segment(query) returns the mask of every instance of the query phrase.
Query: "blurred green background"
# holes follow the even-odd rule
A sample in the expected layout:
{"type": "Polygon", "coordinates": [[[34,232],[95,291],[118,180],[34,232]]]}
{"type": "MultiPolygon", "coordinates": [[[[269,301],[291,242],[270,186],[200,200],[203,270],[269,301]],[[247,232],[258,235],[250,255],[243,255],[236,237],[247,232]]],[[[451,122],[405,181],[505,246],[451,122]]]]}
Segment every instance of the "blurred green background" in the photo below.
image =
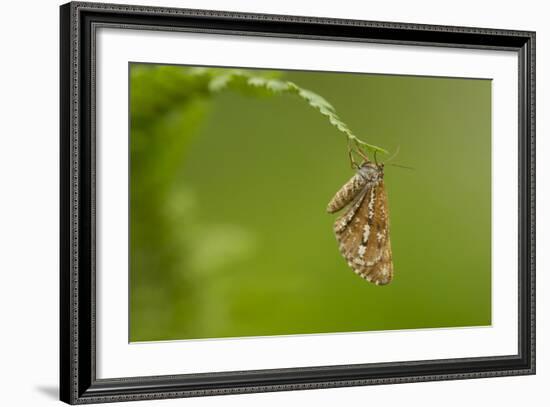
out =
{"type": "Polygon", "coordinates": [[[386,165],[385,181],[388,192],[395,277],[391,285],[378,287],[357,277],[339,254],[332,228],[335,216],[325,213],[326,203],[353,174],[348,162],[345,137],[328,123],[327,119],[294,95],[272,95],[248,89],[212,92],[210,85],[225,69],[195,71],[188,67],[130,64],[131,163],[130,184],[130,341],[275,335],[485,325],[491,325],[491,80],[290,71],[283,72],[247,70],[256,75],[289,80],[326,98],[352,130],[365,141],[392,151],[401,148],[393,163],[414,167],[414,171],[386,165]]]}

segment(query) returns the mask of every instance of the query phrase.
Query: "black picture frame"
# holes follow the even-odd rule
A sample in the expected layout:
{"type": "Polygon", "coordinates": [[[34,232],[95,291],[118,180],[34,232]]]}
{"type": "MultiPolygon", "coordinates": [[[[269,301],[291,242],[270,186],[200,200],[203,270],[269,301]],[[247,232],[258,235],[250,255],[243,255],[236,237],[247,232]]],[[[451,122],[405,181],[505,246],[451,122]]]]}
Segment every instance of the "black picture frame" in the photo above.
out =
{"type": "Polygon", "coordinates": [[[67,403],[76,404],[304,389],[534,374],[535,370],[535,32],[350,20],[120,5],[73,2],[60,6],[60,190],[60,399],[67,403]],[[95,103],[94,37],[96,27],[113,26],[136,30],[167,30],[341,41],[350,41],[515,51],[519,58],[519,192],[519,259],[518,268],[519,328],[519,349],[517,354],[505,356],[314,367],[267,370],[104,379],[96,379],[95,306],[95,125],[94,121],[95,103]]]}

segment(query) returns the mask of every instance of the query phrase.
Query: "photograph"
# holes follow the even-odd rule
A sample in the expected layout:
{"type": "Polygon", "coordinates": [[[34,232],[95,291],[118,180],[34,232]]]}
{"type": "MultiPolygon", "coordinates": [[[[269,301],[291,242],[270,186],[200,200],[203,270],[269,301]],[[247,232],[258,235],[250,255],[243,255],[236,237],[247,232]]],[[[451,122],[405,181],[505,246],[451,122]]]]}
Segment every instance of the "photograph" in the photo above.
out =
{"type": "Polygon", "coordinates": [[[129,342],[345,333],[375,331],[492,326],[491,250],[492,78],[472,78],[267,69],[129,62],[129,342]]]}

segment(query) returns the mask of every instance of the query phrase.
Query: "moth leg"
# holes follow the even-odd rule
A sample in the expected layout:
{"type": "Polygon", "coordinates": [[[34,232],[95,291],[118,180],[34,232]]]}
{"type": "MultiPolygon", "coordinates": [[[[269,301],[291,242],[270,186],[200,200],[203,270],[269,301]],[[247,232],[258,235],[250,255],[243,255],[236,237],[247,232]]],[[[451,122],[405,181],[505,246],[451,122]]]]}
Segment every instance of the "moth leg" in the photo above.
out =
{"type": "Polygon", "coordinates": [[[351,150],[348,150],[348,153],[350,161],[351,167],[353,170],[357,170],[359,167],[357,163],[355,161],[351,150]]]}
{"type": "Polygon", "coordinates": [[[353,170],[357,170],[359,167],[359,166],[355,161],[353,155],[353,149],[348,140],[348,154],[350,162],[351,167],[353,170]]]}
{"type": "Polygon", "coordinates": [[[367,155],[362,152],[361,148],[357,142],[355,142],[355,147],[356,145],[355,151],[365,162],[369,162],[370,161],[367,155]]]}

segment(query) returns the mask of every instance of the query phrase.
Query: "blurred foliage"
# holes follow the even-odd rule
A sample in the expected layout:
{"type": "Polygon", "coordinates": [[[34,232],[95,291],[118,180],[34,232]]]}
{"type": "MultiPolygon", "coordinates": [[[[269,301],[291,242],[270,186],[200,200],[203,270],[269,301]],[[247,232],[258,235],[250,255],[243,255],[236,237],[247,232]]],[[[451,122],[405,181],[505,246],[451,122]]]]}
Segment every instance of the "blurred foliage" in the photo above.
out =
{"type": "MultiPolygon", "coordinates": [[[[130,341],[141,341],[217,337],[484,325],[491,324],[491,81],[459,79],[288,71],[249,70],[132,64],[130,72],[130,195],[130,341]],[[369,134],[369,141],[394,151],[401,146],[396,162],[414,167],[414,171],[386,168],[396,280],[386,287],[376,287],[355,276],[340,256],[332,231],[333,218],[323,210],[334,192],[351,176],[345,143],[326,122],[326,118],[350,139],[330,102],[305,88],[313,89],[331,100],[360,134],[369,134]],[[302,100],[316,109],[307,109],[302,100]]],[[[362,140],[358,145],[372,151],[362,140]]]]}
{"type": "Polygon", "coordinates": [[[198,289],[202,278],[206,278],[224,262],[239,258],[251,249],[251,240],[246,231],[236,225],[210,224],[201,221],[196,197],[177,176],[189,144],[208,111],[212,79],[218,76],[217,70],[199,72],[189,68],[142,65],[132,65],[130,80],[131,131],[130,146],[131,184],[130,188],[131,268],[130,279],[131,289],[130,338],[162,339],[173,335],[186,336],[190,325],[196,330],[203,319],[202,310],[215,303],[211,297],[205,305],[201,301],[206,293],[198,289]]]}

